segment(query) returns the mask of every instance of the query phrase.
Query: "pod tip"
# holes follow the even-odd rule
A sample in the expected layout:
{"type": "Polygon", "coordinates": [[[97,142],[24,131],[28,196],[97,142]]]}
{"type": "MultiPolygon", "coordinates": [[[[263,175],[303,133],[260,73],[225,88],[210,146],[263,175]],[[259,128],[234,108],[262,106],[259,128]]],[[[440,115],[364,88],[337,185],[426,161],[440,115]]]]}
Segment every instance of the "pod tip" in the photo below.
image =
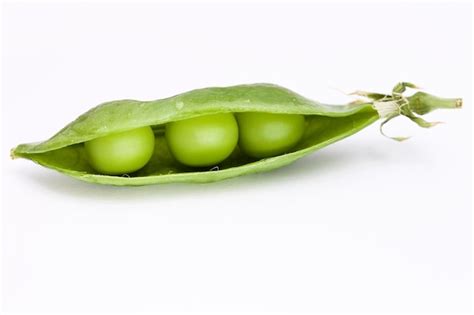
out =
{"type": "Polygon", "coordinates": [[[10,151],[10,158],[13,160],[17,158],[19,157],[15,154],[15,149],[17,148],[12,148],[10,151]]]}

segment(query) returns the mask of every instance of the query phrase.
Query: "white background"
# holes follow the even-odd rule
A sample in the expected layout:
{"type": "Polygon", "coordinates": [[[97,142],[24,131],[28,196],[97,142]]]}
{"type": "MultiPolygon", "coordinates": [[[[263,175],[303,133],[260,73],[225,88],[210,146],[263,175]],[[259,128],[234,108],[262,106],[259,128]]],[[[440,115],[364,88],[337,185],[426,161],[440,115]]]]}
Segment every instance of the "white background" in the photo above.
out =
{"type": "Polygon", "coordinates": [[[160,5],[146,4],[5,5],[3,9],[2,103],[3,223],[3,287],[4,311],[53,312],[266,311],[328,313],[468,313],[471,307],[471,97],[471,7],[467,4],[412,4],[406,3],[378,5],[374,3],[344,4],[195,4],[160,5]],[[359,88],[387,93],[399,80],[409,80],[440,96],[465,98],[463,110],[434,112],[426,118],[447,122],[430,130],[421,130],[400,118],[386,129],[392,135],[415,135],[407,142],[399,143],[380,136],[377,124],[280,170],[204,185],[163,185],[132,188],[97,186],[77,181],[23,160],[9,160],[9,149],[20,143],[46,139],[84,111],[104,101],[125,98],[158,99],[199,87],[257,82],[278,83],[308,97],[330,103],[343,103],[352,100],[336,89],[348,92],[359,88]]]}

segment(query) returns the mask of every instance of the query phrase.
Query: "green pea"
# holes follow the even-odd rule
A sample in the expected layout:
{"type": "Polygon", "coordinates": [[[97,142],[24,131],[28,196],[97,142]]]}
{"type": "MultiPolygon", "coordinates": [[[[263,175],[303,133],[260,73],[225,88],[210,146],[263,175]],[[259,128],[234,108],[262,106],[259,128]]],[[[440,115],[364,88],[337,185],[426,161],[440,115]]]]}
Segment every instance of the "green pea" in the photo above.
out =
{"type": "MultiPolygon", "coordinates": [[[[355,93],[366,97],[366,101],[329,106],[306,98],[286,88],[271,84],[249,84],[227,87],[212,87],[190,91],[167,98],[148,101],[122,100],[106,102],[83,114],[46,141],[21,144],[11,150],[11,158],[24,158],[77,179],[92,183],[129,186],[183,182],[188,183],[206,183],[244,175],[269,171],[288,165],[305,156],[352,135],[383,118],[382,126],[389,120],[399,115],[406,116],[422,127],[434,125],[419,116],[441,108],[461,108],[462,100],[458,98],[442,98],[421,92],[402,98],[403,91],[416,86],[406,82],[396,83],[391,93],[375,93],[363,92],[355,93]],[[141,129],[146,136],[138,136],[137,146],[128,145],[133,129],[139,126],[154,126],[155,140],[149,128],[141,129]],[[156,150],[148,163],[140,168],[150,158],[147,153],[143,161],[131,167],[129,157],[138,159],[147,148],[151,151],[154,139],[156,150]],[[219,171],[209,171],[212,167],[192,169],[188,166],[219,166],[219,171]],[[239,140],[242,150],[231,153],[239,140]],[[119,175],[138,169],[131,177],[119,175]],[[103,172],[119,176],[102,176],[103,172]],[[242,113],[232,115],[215,113],[242,113]],[[124,130],[132,130],[118,136],[124,130]],[[248,156],[256,156],[257,162],[248,156]],[[260,159],[267,156],[274,156],[268,159],[260,159]],[[401,98],[405,101],[401,107],[401,98]]],[[[399,141],[405,139],[401,137],[392,138],[399,141]]]]}
{"type": "Polygon", "coordinates": [[[185,165],[199,167],[209,166],[217,164],[226,159],[232,152],[236,146],[238,141],[238,126],[233,114],[229,113],[222,113],[197,117],[168,123],[166,126],[165,136],[171,152],[178,161],[185,165]]]}
{"type": "Polygon", "coordinates": [[[256,158],[262,158],[274,156],[287,152],[299,142],[303,135],[305,128],[305,120],[303,115],[291,114],[257,113],[259,112],[245,112],[236,114],[239,127],[239,146],[242,151],[249,156],[256,158]]]}
{"type": "Polygon", "coordinates": [[[154,151],[155,139],[153,131],[149,126],[113,134],[98,138],[85,142],[85,148],[90,165],[97,171],[103,174],[116,175],[130,173],[138,170],[147,164],[151,157],[154,151]]]}

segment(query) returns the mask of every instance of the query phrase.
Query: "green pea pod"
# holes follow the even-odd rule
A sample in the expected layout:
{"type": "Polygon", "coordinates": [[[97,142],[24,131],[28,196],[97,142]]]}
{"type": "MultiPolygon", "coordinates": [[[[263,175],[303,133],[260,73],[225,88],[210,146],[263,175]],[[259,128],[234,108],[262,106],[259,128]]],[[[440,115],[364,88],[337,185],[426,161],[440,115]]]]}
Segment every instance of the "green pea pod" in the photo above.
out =
{"type": "Polygon", "coordinates": [[[353,134],[382,118],[387,121],[399,115],[404,115],[426,128],[431,125],[415,115],[426,113],[438,108],[452,108],[461,107],[461,99],[446,99],[419,92],[408,98],[402,95],[406,87],[415,88],[413,84],[403,82],[396,85],[391,95],[357,91],[357,95],[365,97],[366,100],[344,105],[328,105],[310,100],[280,86],[269,84],[240,85],[229,87],[215,87],[195,90],[164,99],[149,101],[123,100],[104,103],[88,111],[69,124],[48,140],[43,142],[18,145],[11,153],[13,158],[19,157],[29,159],[41,165],[81,180],[93,183],[125,186],[180,182],[204,183],[216,181],[247,174],[269,171],[289,164],[310,153],[353,134]],[[236,148],[232,155],[220,164],[210,168],[191,168],[178,163],[169,151],[164,135],[164,127],[166,123],[179,120],[224,112],[256,112],[298,114],[305,115],[306,126],[302,140],[288,153],[273,157],[258,160],[247,157],[236,148]],[[146,166],[134,173],[121,176],[101,175],[94,171],[88,163],[83,142],[114,133],[134,129],[144,126],[152,126],[156,137],[154,155],[146,166]]]}

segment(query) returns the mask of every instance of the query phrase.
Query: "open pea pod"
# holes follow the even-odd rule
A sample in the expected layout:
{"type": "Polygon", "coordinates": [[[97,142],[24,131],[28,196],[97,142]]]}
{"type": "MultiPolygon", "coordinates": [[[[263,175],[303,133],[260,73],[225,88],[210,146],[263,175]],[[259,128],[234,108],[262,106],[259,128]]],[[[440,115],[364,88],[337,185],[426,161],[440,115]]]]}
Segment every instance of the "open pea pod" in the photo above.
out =
{"type": "MultiPolygon", "coordinates": [[[[382,118],[387,121],[399,115],[404,115],[423,127],[430,127],[433,123],[428,123],[418,116],[439,108],[452,108],[461,107],[461,99],[446,99],[419,92],[410,97],[404,97],[403,93],[406,87],[415,88],[411,83],[398,83],[390,95],[357,91],[355,94],[365,97],[365,100],[343,105],[327,105],[307,99],[285,88],[270,84],[258,84],[208,88],[195,90],[164,99],[151,101],[121,100],[104,103],[88,111],[66,126],[47,141],[19,145],[10,152],[13,158],[19,157],[29,159],[39,164],[78,179],[92,183],[116,185],[142,185],[177,182],[190,182],[197,183],[212,182],[242,175],[272,170],[286,165],[310,153],[353,134],[382,118]],[[301,141],[288,153],[273,157],[258,160],[247,157],[237,147],[229,158],[214,167],[204,168],[191,168],[178,163],[170,152],[164,136],[164,125],[169,122],[222,112],[256,112],[298,114],[305,115],[305,131],[301,141]],[[151,125],[155,133],[155,146],[154,155],[146,166],[134,173],[117,176],[102,175],[93,170],[88,162],[84,147],[84,142],[113,133],[134,129],[151,125]]],[[[393,138],[400,141],[405,138],[393,138]]]]}

